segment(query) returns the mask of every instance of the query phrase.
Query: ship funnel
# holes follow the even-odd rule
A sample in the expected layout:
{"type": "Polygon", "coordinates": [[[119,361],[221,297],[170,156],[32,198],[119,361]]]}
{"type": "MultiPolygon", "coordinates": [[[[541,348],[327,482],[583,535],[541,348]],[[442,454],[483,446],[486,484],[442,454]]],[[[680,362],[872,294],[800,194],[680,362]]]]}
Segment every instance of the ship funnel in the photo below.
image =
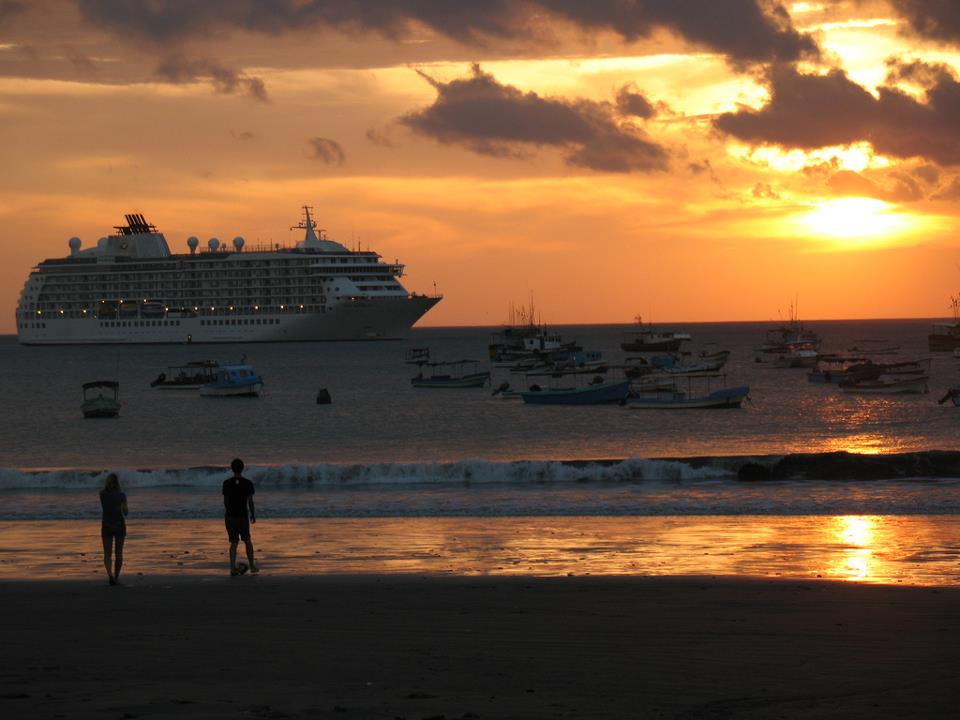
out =
{"type": "Polygon", "coordinates": [[[187,244],[189,248],[191,255],[195,254],[199,243],[199,239],[195,236],[190,236],[187,240],[187,244]]]}
{"type": "Polygon", "coordinates": [[[238,236],[233,239],[233,246],[237,252],[241,252],[245,242],[243,237],[238,236]]]}
{"type": "Polygon", "coordinates": [[[218,238],[210,238],[208,241],[208,247],[211,252],[216,252],[220,246],[220,242],[218,238]]]}
{"type": "Polygon", "coordinates": [[[68,244],[71,252],[71,256],[76,256],[79,252],[82,243],[79,237],[74,236],[69,239],[68,244]]]}

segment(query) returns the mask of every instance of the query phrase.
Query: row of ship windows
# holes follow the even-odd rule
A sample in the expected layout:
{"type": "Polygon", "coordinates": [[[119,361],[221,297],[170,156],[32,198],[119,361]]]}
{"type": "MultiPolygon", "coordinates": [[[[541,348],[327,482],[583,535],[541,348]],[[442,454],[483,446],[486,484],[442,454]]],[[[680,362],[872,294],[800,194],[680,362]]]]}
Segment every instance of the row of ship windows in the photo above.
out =
{"type": "Polygon", "coordinates": [[[18,329],[46,329],[46,323],[18,323],[18,329]]]}
{"type": "Polygon", "coordinates": [[[169,326],[180,326],[180,320],[160,321],[156,321],[100,321],[100,327],[146,327],[169,326]]]}
{"type": "Polygon", "coordinates": [[[382,276],[373,276],[374,272],[384,272],[384,268],[341,267],[333,268],[324,268],[318,273],[316,268],[309,266],[303,266],[298,268],[264,268],[260,270],[231,270],[216,272],[193,270],[182,270],[178,268],[163,269],[151,268],[151,272],[129,273],[106,273],[67,271],[62,270],[44,273],[45,281],[49,283],[66,282],[70,281],[91,282],[131,281],[140,282],[155,280],[162,280],[171,275],[181,278],[193,280],[207,278],[230,279],[248,278],[307,277],[323,277],[328,274],[340,275],[350,273],[363,273],[366,277],[391,277],[390,275],[382,276]]]}
{"type": "Polygon", "coordinates": [[[230,319],[208,320],[201,320],[200,324],[211,326],[236,325],[245,325],[280,324],[281,320],[278,318],[257,318],[255,319],[230,319]]]}

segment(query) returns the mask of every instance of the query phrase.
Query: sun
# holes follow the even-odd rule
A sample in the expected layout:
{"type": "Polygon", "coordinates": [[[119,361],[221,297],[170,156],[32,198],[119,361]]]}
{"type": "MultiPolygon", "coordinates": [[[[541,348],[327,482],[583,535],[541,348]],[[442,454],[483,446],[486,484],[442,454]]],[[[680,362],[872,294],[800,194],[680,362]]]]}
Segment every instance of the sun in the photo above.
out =
{"type": "Polygon", "coordinates": [[[798,217],[799,224],[809,232],[821,237],[850,241],[860,241],[869,242],[891,238],[904,233],[911,228],[911,220],[907,214],[900,212],[891,204],[874,198],[856,197],[822,201],[809,211],[802,214],[798,217]]]}

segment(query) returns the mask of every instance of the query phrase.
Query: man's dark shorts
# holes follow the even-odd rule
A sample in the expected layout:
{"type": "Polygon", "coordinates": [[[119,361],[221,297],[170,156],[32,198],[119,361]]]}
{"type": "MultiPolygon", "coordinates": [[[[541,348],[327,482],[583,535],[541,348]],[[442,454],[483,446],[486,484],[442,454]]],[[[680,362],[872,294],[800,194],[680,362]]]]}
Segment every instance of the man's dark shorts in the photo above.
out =
{"type": "Polygon", "coordinates": [[[241,540],[248,543],[251,539],[250,532],[249,518],[245,517],[233,517],[227,516],[225,519],[225,525],[230,543],[237,543],[241,540]]]}

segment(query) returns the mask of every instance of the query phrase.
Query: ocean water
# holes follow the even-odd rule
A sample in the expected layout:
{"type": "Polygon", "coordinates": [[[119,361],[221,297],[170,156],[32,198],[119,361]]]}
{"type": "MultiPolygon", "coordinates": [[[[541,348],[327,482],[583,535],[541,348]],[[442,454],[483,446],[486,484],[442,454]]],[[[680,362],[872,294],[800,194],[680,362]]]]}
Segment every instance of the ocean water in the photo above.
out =
{"type": "MultiPolygon", "coordinates": [[[[130,500],[131,552],[150,553],[150,572],[206,572],[223,561],[220,484],[232,457],[242,456],[257,487],[258,537],[267,541],[266,563],[286,572],[387,571],[481,573],[722,573],[837,578],[864,581],[957,584],[960,573],[960,473],[947,461],[931,472],[929,451],[959,451],[960,408],[936,402],[951,385],[960,384],[960,362],[950,354],[933,354],[928,395],[857,396],[807,381],[805,371],[776,369],[753,362],[769,322],[683,325],[694,336],[691,351],[730,349],[726,384],[751,386],[750,400],[732,410],[639,411],[613,405],[585,407],[530,406],[492,396],[490,388],[457,390],[413,389],[404,353],[413,347],[430,347],[434,359],[486,358],[491,328],[416,329],[402,342],[160,346],[22,347],[12,337],[0,338],[4,411],[0,416],[0,577],[59,577],[96,573],[98,491],[106,472],[117,471],[130,500]],[[169,366],[200,359],[233,360],[244,356],[266,379],[261,398],[203,398],[195,391],[159,391],[148,384],[169,366]],[[81,383],[97,379],[120,380],[122,411],[116,419],[84,420],[80,413],[81,383]],[[894,454],[917,453],[917,471],[880,479],[864,467],[833,469],[820,462],[839,450],[873,456],[889,464],[894,454]],[[771,467],[792,452],[810,455],[795,471],[763,482],[740,482],[737,471],[748,460],[771,467]],[[316,405],[318,389],[328,388],[333,404],[316,405]]],[[[877,358],[888,362],[925,357],[930,321],[837,321],[809,323],[823,338],[822,352],[841,352],[869,340],[900,346],[899,355],[877,358]]],[[[563,335],[617,363],[626,325],[559,327],[563,335]]],[[[523,379],[495,369],[493,387],[506,380],[522,387],[523,379]]]]}
{"type": "MultiPolygon", "coordinates": [[[[689,349],[730,349],[727,385],[751,385],[750,399],[741,409],[726,410],[640,411],[614,406],[570,407],[530,406],[492,396],[490,389],[437,390],[412,388],[404,354],[412,347],[429,347],[435,359],[486,358],[491,328],[417,329],[403,342],[158,346],[23,347],[10,337],[0,339],[6,412],[0,418],[0,519],[82,518],[97,513],[89,499],[107,471],[117,471],[143,516],[160,518],[213,517],[220,513],[219,485],[233,456],[243,457],[269,511],[276,517],[800,515],[960,513],[960,480],[948,476],[861,481],[811,477],[757,484],[737,481],[737,469],[750,457],[769,465],[784,454],[845,451],[878,454],[959,449],[960,408],[935,402],[950,385],[960,383],[960,361],[945,353],[933,354],[929,395],[858,396],[807,381],[805,371],[777,369],[754,363],[754,351],[770,323],[685,324],[694,337],[689,349]],[[199,359],[231,360],[244,356],[266,379],[262,398],[204,398],[194,391],[159,391],[148,383],[168,366],[199,359]],[[116,420],[84,420],[79,409],[82,382],[97,379],[119,379],[122,409],[116,420]],[[321,386],[333,395],[331,405],[315,404],[321,386]]],[[[900,346],[899,354],[878,359],[888,361],[925,357],[930,321],[834,321],[809,324],[823,339],[822,351],[844,351],[867,340],[900,346]]],[[[615,362],[626,354],[618,349],[627,325],[559,327],[563,335],[615,362]]],[[[495,370],[494,386],[506,379],[522,386],[523,378],[495,370]]]]}

